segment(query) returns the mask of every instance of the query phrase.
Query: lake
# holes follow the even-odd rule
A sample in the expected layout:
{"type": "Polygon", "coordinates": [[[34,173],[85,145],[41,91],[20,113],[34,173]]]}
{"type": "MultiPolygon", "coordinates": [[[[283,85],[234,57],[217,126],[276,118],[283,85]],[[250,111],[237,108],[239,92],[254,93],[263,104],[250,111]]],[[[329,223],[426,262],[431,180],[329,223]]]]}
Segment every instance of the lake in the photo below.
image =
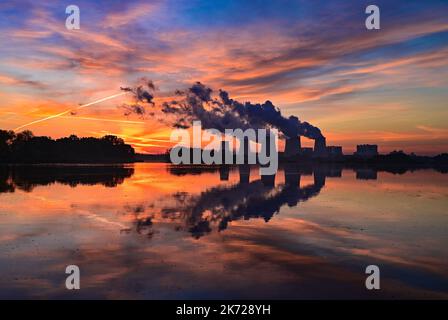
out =
{"type": "Polygon", "coordinates": [[[366,168],[351,170],[332,165],[320,166],[282,166],[276,176],[259,177],[257,167],[182,167],[159,163],[138,163],[112,166],[55,165],[0,167],[0,298],[50,298],[73,299],[85,298],[132,299],[360,299],[448,298],[448,175],[429,169],[397,174],[366,168]],[[65,267],[76,264],[81,270],[81,290],[67,290],[65,286],[65,267]],[[380,270],[381,290],[366,290],[367,265],[377,265],[380,270]]]}

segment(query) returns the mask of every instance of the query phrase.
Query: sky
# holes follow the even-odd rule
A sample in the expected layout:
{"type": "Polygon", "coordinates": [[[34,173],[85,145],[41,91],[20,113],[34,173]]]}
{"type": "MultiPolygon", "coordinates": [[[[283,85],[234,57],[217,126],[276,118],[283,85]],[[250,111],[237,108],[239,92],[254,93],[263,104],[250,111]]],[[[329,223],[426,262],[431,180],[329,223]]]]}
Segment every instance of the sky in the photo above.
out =
{"type": "MultiPolygon", "coordinates": [[[[351,153],[361,143],[378,143],[380,152],[400,150],[422,154],[436,154],[448,151],[448,1],[353,1],[345,0],[323,1],[254,0],[78,1],[7,1],[0,2],[0,129],[12,130],[25,124],[66,111],[87,103],[120,93],[120,86],[131,86],[143,77],[154,80],[157,96],[168,97],[176,89],[185,89],[197,80],[217,90],[222,88],[239,101],[263,102],[270,99],[285,115],[294,115],[319,127],[327,138],[327,145],[342,145],[345,153],[351,153]],[[365,26],[365,7],[374,3],[380,8],[381,30],[367,30],[365,26]],[[66,6],[74,4],[80,8],[81,27],[78,31],[65,28],[66,6]]],[[[35,135],[46,135],[55,138],[72,134],[87,136],[117,135],[143,153],[162,152],[174,144],[168,141],[172,128],[149,116],[125,115],[120,105],[129,102],[130,96],[124,95],[22,128],[32,130],[35,135]]],[[[302,138],[303,145],[312,145],[311,141],[302,138]]]]}

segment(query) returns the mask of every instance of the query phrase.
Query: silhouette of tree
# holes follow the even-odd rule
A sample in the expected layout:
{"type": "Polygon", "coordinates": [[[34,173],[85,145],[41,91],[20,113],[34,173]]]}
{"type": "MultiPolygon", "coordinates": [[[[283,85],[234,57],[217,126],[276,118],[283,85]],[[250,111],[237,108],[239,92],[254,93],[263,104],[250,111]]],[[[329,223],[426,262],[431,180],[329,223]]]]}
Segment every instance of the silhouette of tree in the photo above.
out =
{"type": "Polygon", "coordinates": [[[0,162],[2,158],[3,159],[7,159],[10,155],[11,150],[11,146],[16,137],[14,132],[10,131],[0,130],[0,162]]]}
{"type": "Polygon", "coordinates": [[[0,163],[7,163],[86,163],[103,162],[107,163],[114,162],[132,162],[135,158],[135,153],[134,149],[120,138],[112,135],[108,135],[101,138],[95,138],[91,137],[83,138],[79,138],[75,135],[54,140],[49,137],[41,136],[34,136],[32,132],[27,130],[16,134],[11,131],[0,130],[0,163]]]}

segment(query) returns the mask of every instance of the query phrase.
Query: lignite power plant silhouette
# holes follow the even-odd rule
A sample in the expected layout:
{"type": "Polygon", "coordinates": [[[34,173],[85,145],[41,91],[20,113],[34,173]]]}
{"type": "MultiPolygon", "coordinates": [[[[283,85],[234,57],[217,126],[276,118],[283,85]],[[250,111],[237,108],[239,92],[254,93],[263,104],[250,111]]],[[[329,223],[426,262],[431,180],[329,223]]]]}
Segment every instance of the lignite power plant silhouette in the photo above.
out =
{"type": "MultiPolygon", "coordinates": [[[[314,148],[302,148],[301,143],[301,135],[291,138],[286,137],[285,142],[284,157],[288,159],[292,159],[298,156],[304,156],[322,158],[339,158],[344,156],[342,146],[327,146],[325,137],[321,136],[314,139],[314,148]]],[[[363,144],[361,145],[357,145],[357,149],[354,153],[355,156],[364,158],[373,157],[378,155],[378,145],[363,144]]]]}
{"type": "Polygon", "coordinates": [[[333,157],[343,156],[342,147],[340,146],[326,146],[326,138],[322,136],[314,139],[314,149],[310,148],[302,148],[301,143],[301,136],[296,136],[298,137],[286,138],[285,142],[284,157],[290,158],[301,155],[321,157],[335,156],[333,157]]]}
{"type": "MultiPolygon", "coordinates": [[[[267,100],[263,103],[252,103],[248,101],[243,103],[231,98],[225,90],[219,90],[218,97],[212,97],[213,89],[197,81],[189,88],[185,90],[176,90],[175,94],[176,98],[162,103],[158,110],[167,117],[163,117],[164,121],[170,120],[171,125],[175,128],[189,129],[198,121],[202,130],[213,129],[223,133],[227,130],[265,129],[274,128],[279,130],[286,140],[284,153],[281,155],[286,159],[292,159],[302,156],[316,158],[338,158],[343,157],[342,146],[327,146],[325,137],[319,128],[292,115],[288,117],[284,116],[279,109],[271,101],[267,100]],[[301,148],[301,136],[314,140],[314,148],[301,148]]],[[[142,84],[135,88],[127,87],[119,88],[126,92],[131,92],[134,96],[136,104],[126,107],[127,112],[134,113],[141,115],[145,113],[144,105],[155,106],[154,97],[155,87],[152,81],[144,78],[142,84]]],[[[358,157],[370,157],[378,154],[377,145],[358,145],[357,150],[354,155],[358,157]]],[[[227,143],[223,141],[220,151],[223,155],[229,151],[227,143]]],[[[245,141],[245,149],[248,150],[248,141],[245,141]]],[[[269,142],[266,147],[269,148],[269,142]]]]}
{"type": "Polygon", "coordinates": [[[301,143],[301,136],[290,138],[286,138],[285,142],[284,157],[287,158],[292,158],[303,155],[303,156],[326,157],[343,157],[342,146],[326,146],[326,137],[319,137],[314,140],[314,148],[302,148],[301,143]]]}
{"type": "MultiPolygon", "coordinates": [[[[344,154],[341,146],[326,146],[326,137],[321,136],[314,139],[314,148],[306,147],[301,147],[301,135],[291,138],[285,136],[285,144],[284,151],[281,157],[286,160],[293,160],[301,157],[331,159],[343,158],[344,154]]],[[[359,158],[370,158],[378,155],[378,146],[370,144],[357,145],[357,148],[353,155],[359,158]]],[[[223,154],[230,151],[230,145],[228,141],[222,141],[221,146],[221,150],[225,150],[223,154]]],[[[249,140],[246,136],[243,141],[244,147],[244,154],[247,155],[249,150],[249,140]]],[[[267,138],[267,147],[269,150],[269,135],[267,138]]]]}

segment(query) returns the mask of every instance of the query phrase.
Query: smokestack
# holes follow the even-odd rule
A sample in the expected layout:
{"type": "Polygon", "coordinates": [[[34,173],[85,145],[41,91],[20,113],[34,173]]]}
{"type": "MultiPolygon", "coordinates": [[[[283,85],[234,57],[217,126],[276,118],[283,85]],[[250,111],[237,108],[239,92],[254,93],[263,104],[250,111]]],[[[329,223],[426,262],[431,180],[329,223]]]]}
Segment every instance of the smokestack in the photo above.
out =
{"type": "Polygon", "coordinates": [[[301,140],[300,136],[297,137],[287,138],[285,142],[285,148],[284,155],[287,157],[291,157],[295,156],[300,153],[301,145],[301,140]]]}
{"type": "Polygon", "coordinates": [[[326,138],[324,137],[320,137],[315,139],[314,150],[315,155],[319,156],[323,156],[326,155],[326,138]]]}

